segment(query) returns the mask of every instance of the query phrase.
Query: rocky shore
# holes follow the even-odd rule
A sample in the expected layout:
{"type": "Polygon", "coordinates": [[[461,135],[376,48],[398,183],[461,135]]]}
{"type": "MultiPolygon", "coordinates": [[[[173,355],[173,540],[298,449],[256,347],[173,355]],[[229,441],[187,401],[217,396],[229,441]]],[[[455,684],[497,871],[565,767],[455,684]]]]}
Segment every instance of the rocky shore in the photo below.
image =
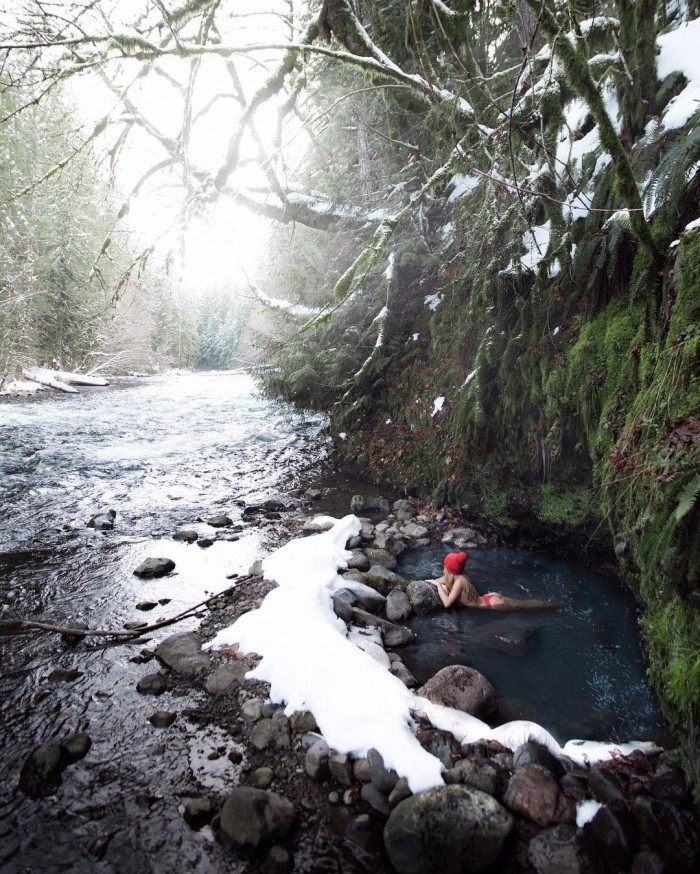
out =
{"type": "MultiPolygon", "coordinates": [[[[628,871],[636,874],[694,871],[700,859],[700,826],[681,767],[672,750],[637,751],[586,767],[527,738],[512,748],[491,739],[467,744],[415,714],[419,743],[444,764],[444,785],[412,795],[405,778],[386,767],[376,749],[357,759],[328,747],[311,712],[284,713],[284,707],[270,701],[268,685],[245,677],[257,658],[230,648],[203,652],[202,645],[244,613],[257,607],[273,587],[254,566],[249,576],[210,603],[198,631],[178,632],[152,647],[145,643],[131,661],[144,667],[136,690],[155,701],[149,720],[155,731],[166,733],[181,718],[224,739],[209,756],[212,763],[226,765],[227,790],[182,793],[180,813],[190,829],[210,834],[230,860],[231,870],[258,872],[445,872],[480,871],[549,874],[628,871]],[[158,709],[158,700],[166,691],[188,703],[181,711],[158,709]]],[[[413,613],[442,609],[435,588],[424,582],[407,583],[395,574],[396,556],[408,546],[443,541],[459,549],[487,544],[489,537],[446,513],[423,510],[409,501],[390,502],[356,497],[351,508],[361,518],[362,532],[346,544],[352,555],[344,574],[349,586],[334,594],[334,609],[363,648],[412,689],[417,684],[401,660],[400,649],[413,635],[402,623],[413,613]]],[[[35,799],[50,796],[59,787],[62,773],[90,753],[90,735],[81,733],[44,742],[27,757],[20,779],[20,790],[35,799]]],[[[487,720],[497,707],[489,680],[471,668],[449,665],[420,689],[421,697],[487,720]]],[[[292,516],[282,500],[247,508],[250,517],[262,514],[280,520],[290,538],[316,533],[327,524],[292,516]]],[[[225,532],[231,521],[219,516],[210,523],[225,532]]],[[[168,563],[159,570],[139,568],[139,573],[168,573],[168,563]]]]}

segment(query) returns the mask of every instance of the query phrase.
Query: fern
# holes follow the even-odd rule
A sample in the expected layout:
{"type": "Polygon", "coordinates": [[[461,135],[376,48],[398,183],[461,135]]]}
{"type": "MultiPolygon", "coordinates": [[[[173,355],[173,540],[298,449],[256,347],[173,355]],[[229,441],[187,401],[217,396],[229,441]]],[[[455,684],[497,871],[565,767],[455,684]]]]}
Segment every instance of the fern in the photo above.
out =
{"type": "Polygon", "coordinates": [[[677,200],[688,183],[692,180],[700,162],[700,124],[696,124],[685,137],[678,140],[664,156],[647,184],[643,202],[645,213],[649,215],[671,200],[677,200]]]}
{"type": "Polygon", "coordinates": [[[693,507],[700,493],[700,475],[696,475],[685,487],[678,497],[678,500],[674,515],[676,523],[681,521],[693,507]]]}

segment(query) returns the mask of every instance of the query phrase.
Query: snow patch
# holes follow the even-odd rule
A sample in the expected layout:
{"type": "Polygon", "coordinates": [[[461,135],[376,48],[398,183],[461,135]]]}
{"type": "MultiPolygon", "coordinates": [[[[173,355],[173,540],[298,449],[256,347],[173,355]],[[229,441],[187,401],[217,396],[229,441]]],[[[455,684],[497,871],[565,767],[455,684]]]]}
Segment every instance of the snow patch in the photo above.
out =
{"type": "Polygon", "coordinates": [[[433,409],[431,415],[432,418],[439,412],[443,409],[445,398],[444,396],[440,396],[434,400],[433,409]]]}
{"type": "Polygon", "coordinates": [[[663,114],[662,123],[666,130],[682,128],[700,107],[700,53],[698,49],[700,42],[700,19],[695,19],[666,34],[659,36],[657,42],[659,49],[657,64],[659,81],[675,71],[679,71],[689,80],[682,92],[672,99],[663,114]]]}
{"type": "Polygon", "coordinates": [[[430,311],[435,311],[442,301],[444,296],[440,293],[437,293],[433,295],[426,296],[424,300],[424,304],[429,307],[430,311]]]}
{"type": "Polygon", "coordinates": [[[473,174],[456,174],[448,181],[448,188],[452,187],[453,189],[448,198],[448,203],[452,202],[474,190],[479,184],[480,178],[473,174]]]}

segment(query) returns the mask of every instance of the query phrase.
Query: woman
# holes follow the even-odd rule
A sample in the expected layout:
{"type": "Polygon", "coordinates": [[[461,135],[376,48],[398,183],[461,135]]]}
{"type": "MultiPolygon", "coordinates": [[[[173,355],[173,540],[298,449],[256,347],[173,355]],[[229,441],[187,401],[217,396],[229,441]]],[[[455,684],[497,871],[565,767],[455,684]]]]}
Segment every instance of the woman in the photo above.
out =
{"type": "Polygon", "coordinates": [[[438,594],[445,608],[450,608],[454,603],[469,607],[490,608],[525,609],[552,607],[560,606],[550,602],[535,600],[522,600],[509,598],[494,592],[483,595],[479,594],[464,570],[469,555],[463,551],[458,553],[449,553],[444,560],[444,571],[441,578],[426,581],[437,587],[438,594]]]}

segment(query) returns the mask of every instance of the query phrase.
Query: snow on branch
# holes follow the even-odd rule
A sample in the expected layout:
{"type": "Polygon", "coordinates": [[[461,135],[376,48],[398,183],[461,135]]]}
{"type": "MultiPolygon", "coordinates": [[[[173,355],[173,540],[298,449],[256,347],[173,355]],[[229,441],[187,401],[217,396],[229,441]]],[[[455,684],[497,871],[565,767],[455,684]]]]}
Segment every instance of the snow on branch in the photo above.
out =
{"type": "Polygon", "coordinates": [[[255,298],[267,308],[286,312],[293,316],[306,318],[320,314],[321,310],[317,308],[313,308],[298,304],[293,304],[287,300],[272,298],[263,291],[254,283],[248,278],[248,284],[251,291],[255,298]]]}

